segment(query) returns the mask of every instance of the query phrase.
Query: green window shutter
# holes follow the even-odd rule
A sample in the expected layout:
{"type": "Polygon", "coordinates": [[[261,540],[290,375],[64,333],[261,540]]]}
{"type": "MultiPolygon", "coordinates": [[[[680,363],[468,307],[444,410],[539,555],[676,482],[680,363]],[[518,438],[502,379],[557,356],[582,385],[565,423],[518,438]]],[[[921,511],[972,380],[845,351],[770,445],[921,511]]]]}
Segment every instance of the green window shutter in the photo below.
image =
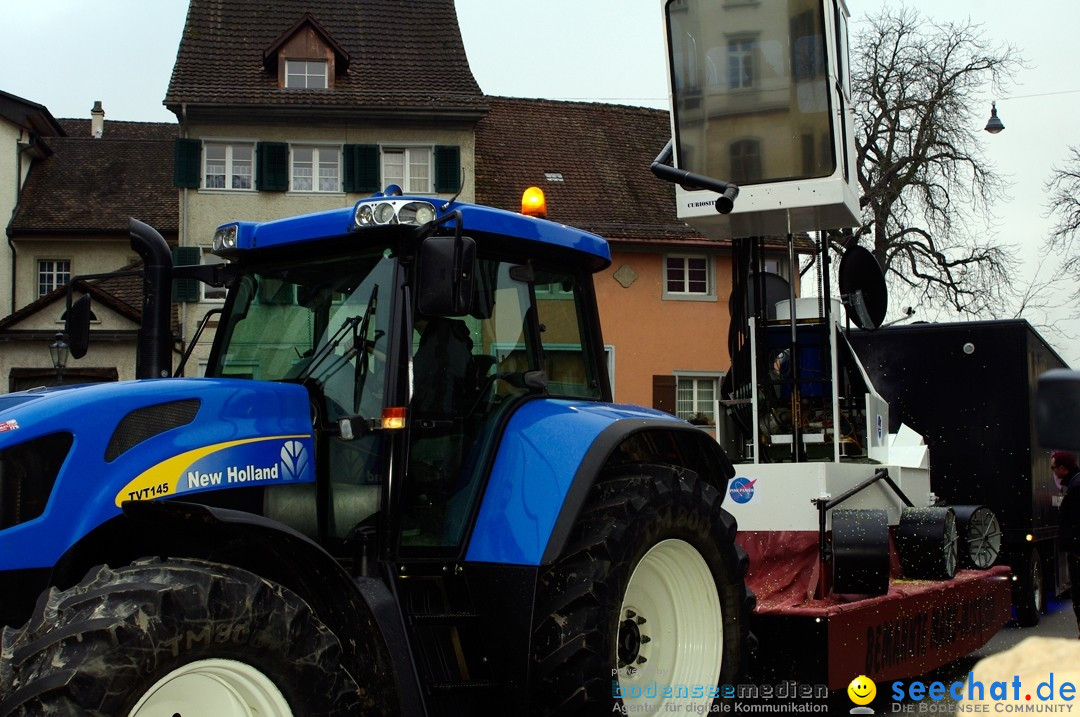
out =
{"type": "Polygon", "coordinates": [[[260,191],[287,191],[288,187],[289,167],[289,147],[287,143],[269,142],[258,142],[256,151],[257,173],[256,189],[260,191]]]}
{"type": "Polygon", "coordinates": [[[378,145],[344,145],[344,191],[352,193],[372,193],[381,190],[380,153],[378,145]]]}
{"type": "Polygon", "coordinates": [[[177,138],[175,142],[174,163],[174,186],[180,188],[198,188],[200,184],[201,172],[201,141],[196,139],[177,138]]]}
{"type": "Polygon", "coordinates": [[[460,147],[456,146],[435,146],[434,151],[435,177],[435,193],[456,193],[461,185],[460,147]]]}
{"type": "MultiPolygon", "coordinates": [[[[173,279],[172,294],[173,302],[196,302],[200,300],[200,288],[198,280],[189,278],[173,279]]],[[[173,266],[182,266],[200,264],[201,254],[199,247],[175,247],[171,250],[173,266]]]]}

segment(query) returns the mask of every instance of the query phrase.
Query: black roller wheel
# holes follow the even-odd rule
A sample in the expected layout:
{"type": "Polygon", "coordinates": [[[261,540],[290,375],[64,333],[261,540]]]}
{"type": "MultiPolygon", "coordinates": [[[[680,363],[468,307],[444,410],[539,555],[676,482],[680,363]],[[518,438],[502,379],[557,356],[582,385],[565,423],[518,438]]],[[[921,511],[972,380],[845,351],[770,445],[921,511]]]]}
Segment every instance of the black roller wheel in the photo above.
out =
{"type": "Polygon", "coordinates": [[[1017,623],[1023,627],[1033,627],[1039,624],[1041,614],[1046,610],[1046,598],[1041,558],[1038,550],[1033,546],[1029,551],[1024,552],[1019,560],[1012,566],[1015,577],[1013,597],[1017,623]]]}
{"type": "Polygon", "coordinates": [[[962,566],[980,569],[987,569],[995,563],[1000,555],[1002,543],[1002,531],[998,520],[994,512],[985,506],[962,505],[953,507],[956,516],[957,532],[960,540],[959,555],[962,566]]]}
{"type": "Polygon", "coordinates": [[[857,509],[853,510],[833,510],[831,514],[832,540],[833,590],[838,593],[850,594],[879,595],[888,593],[889,583],[890,557],[888,516],[884,509],[857,509]]]}
{"type": "Polygon", "coordinates": [[[933,580],[947,580],[955,576],[958,560],[958,539],[955,513],[951,507],[929,507],[925,508],[904,508],[896,532],[896,543],[904,576],[910,579],[933,580]]]}
{"type": "Polygon", "coordinates": [[[691,471],[680,467],[639,464],[604,470],[579,516],[564,554],[541,575],[534,627],[533,705],[535,714],[610,713],[615,702],[662,711],[668,707],[683,712],[711,704],[713,685],[735,683],[748,668],[749,620],[754,601],[743,580],[747,565],[746,554],[735,544],[736,522],[721,506],[722,494],[691,471]],[[665,685],[699,686],[696,696],[677,698],[663,696],[665,685]]]}
{"type": "Polygon", "coordinates": [[[197,715],[278,717],[357,714],[364,706],[355,679],[341,666],[341,644],[295,593],[243,570],[204,561],[146,559],[121,568],[96,567],[73,589],[43,593],[28,624],[19,629],[4,628],[0,649],[0,715],[101,715],[109,717],[165,717],[197,715]]]}

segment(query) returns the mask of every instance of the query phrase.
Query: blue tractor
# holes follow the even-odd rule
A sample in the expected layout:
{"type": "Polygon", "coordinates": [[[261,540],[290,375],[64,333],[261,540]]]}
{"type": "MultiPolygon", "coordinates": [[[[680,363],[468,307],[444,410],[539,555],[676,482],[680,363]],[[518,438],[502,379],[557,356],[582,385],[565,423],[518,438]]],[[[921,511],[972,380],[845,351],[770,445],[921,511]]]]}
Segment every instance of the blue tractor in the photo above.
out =
{"type": "MultiPolygon", "coordinates": [[[[735,544],[736,523],[721,505],[733,467],[713,439],[683,421],[651,409],[613,404],[591,276],[611,263],[609,249],[599,236],[541,219],[466,203],[405,196],[394,188],[347,208],[274,221],[224,224],[213,239],[220,266],[172,267],[166,242],[151,227],[132,221],[132,246],[143,258],[144,311],[135,381],[33,390],[0,396],[0,625],[0,715],[198,715],[495,714],[579,714],[626,704],[702,709],[745,671],[752,599],[744,585],[745,555],[735,544]],[[169,292],[173,279],[187,277],[225,285],[228,290],[204,378],[172,378],[169,292]]],[[[73,356],[86,352],[89,310],[81,300],[68,311],[73,356]]]]}

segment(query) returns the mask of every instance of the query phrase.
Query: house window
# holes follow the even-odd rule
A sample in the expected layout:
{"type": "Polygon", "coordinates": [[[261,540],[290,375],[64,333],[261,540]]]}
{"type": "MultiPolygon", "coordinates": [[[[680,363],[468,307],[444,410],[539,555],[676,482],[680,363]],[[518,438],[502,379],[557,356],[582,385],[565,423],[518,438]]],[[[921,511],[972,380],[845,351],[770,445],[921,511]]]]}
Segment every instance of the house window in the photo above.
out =
{"type": "Polygon", "coordinates": [[[711,297],[715,295],[712,279],[711,262],[709,257],[700,255],[670,255],[665,258],[665,293],[670,296],[683,297],[711,297]]]}
{"type": "MultiPolygon", "coordinates": [[[[201,289],[201,300],[206,301],[225,301],[227,290],[225,287],[215,287],[202,282],[198,282],[201,289]]],[[[200,263],[206,265],[224,263],[224,259],[212,253],[211,247],[207,246],[200,246],[200,263]]]]}
{"type": "Polygon", "coordinates": [[[416,147],[412,148],[396,148],[392,149],[382,148],[382,174],[384,185],[398,184],[405,193],[422,194],[432,192],[432,151],[430,147],[416,147]]]}
{"type": "Polygon", "coordinates": [[[38,297],[43,296],[54,290],[67,284],[71,277],[71,260],[38,260],[38,297]]]}
{"type": "Polygon", "coordinates": [[[203,187],[209,189],[249,190],[253,188],[253,146],[249,144],[239,144],[207,142],[204,146],[204,178],[203,187]]]}
{"type": "Polygon", "coordinates": [[[328,63],[324,61],[302,60],[286,60],[285,83],[285,88],[310,89],[326,89],[328,85],[328,63]]]}
{"type": "Polygon", "coordinates": [[[317,146],[292,146],[292,179],[292,191],[323,192],[341,192],[341,151],[339,147],[317,146]]]}
{"type": "Polygon", "coordinates": [[[760,181],[762,176],[760,142],[755,139],[746,139],[733,142],[729,145],[730,173],[731,181],[737,184],[745,184],[760,181]]]}
{"type": "Polygon", "coordinates": [[[795,80],[805,80],[826,76],[824,33],[820,12],[816,10],[807,10],[791,18],[791,53],[792,75],[795,80]]]}
{"type": "Polygon", "coordinates": [[[745,89],[754,87],[754,53],[756,46],[756,40],[748,38],[728,40],[728,84],[731,89],[745,89]]]}
{"type": "Polygon", "coordinates": [[[678,417],[698,425],[715,425],[714,402],[717,396],[718,377],[714,376],[678,376],[677,380],[676,395],[676,413],[678,417]]]}
{"type": "Polygon", "coordinates": [[[775,274],[787,279],[789,275],[788,268],[788,262],[784,259],[775,259],[765,258],[763,262],[764,271],[768,273],[775,274]]]}

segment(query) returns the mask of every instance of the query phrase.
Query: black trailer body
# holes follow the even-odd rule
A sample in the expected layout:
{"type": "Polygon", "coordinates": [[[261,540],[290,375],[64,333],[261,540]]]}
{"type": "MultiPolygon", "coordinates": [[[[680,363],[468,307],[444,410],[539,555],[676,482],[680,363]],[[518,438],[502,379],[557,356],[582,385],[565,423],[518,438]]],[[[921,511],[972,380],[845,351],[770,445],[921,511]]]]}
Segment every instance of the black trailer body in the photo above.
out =
{"type": "Polygon", "coordinates": [[[1038,376],[1048,369],[1068,367],[1062,359],[1024,319],[947,323],[921,323],[848,333],[849,339],[877,391],[890,403],[890,432],[904,423],[922,435],[930,449],[931,486],[935,494],[949,504],[976,504],[989,506],[997,515],[1003,531],[1002,559],[1012,567],[1014,576],[1014,603],[1020,624],[1036,624],[1048,589],[1065,590],[1067,577],[1056,543],[1059,493],[1049,468],[1050,450],[1039,446],[1035,425],[1034,402],[1038,376]]]}

